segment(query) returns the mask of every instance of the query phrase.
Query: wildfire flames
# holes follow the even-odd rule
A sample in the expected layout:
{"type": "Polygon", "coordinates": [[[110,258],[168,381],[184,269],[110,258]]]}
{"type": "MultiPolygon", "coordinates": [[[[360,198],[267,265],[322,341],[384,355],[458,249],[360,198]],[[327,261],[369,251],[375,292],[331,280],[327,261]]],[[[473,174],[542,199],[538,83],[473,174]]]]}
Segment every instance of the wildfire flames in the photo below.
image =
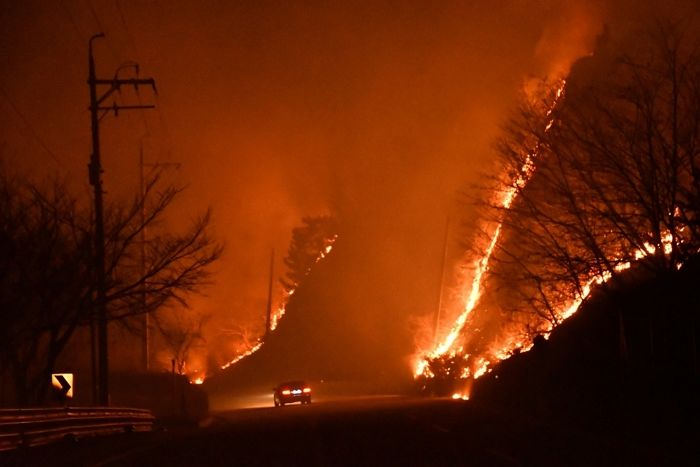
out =
{"type": "Polygon", "coordinates": [[[262,347],[263,343],[260,339],[256,344],[244,353],[240,354],[225,364],[221,366],[222,371],[227,368],[241,360],[246,357],[254,353],[262,347]]]}
{"type": "MultiPolygon", "coordinates": [[[[533,345],[530,340],[519,336],[517,332],[509,333],[481,355],[469,355],[459,343],[459,338],[464,335],[466,326],[482,294],[482,286],[485,276],[489,269],[489,263],[502,234],[503,222],[499,222],[493,229],[493,233],[487,243],[482,257],[474,261],[474,275],[465,291],[464,307],[450,330],[441,342],[432,350],[423,352],[414,369],[414,377],[431,378],[437,377],[430,365],[431,361],[441,359],[448,364],[446,369],[441,369],[442,375],[454,378],[455,369],[460,369],[458,379],[476,379],[489,372],[492,364],[508,358],[516,352],[528,351],[533,345]]],[[[633,261],[637,261],[656,253],[657,247],[646,242],[642,247],[628,255],[621,251],[616,265],[612,270],[597,274],[586,281],[575,298],[555,314],[560,323],[575,314],[594,288],[610,280],[615,272],[620,272],[631,268],[633,261]],[[624,258],[635,258],[630,261],[624,258]]],[[[536,170],[536,164],[541,147],[537,144],[527,156],[515,179],[510,184],[496,204],[504,211],[508,211],[515,201],[520,191],[528,184],[536,170]]],[[[547,123],[544,130],[546,135],[553,126],[556,121],[553,113],[564,95],[566,82],[562,79],[557,88],[550,106],[546,113],[547,123]]],[[[669,231],[663,235],[661,243],[664,254],[668,255],[672,253],[674,238],[669,231]]],[[[465,385],[465,389],[454,393],[453,399],[468,399],[469,389],[465,385]]],[[[544,333],[545,338],[549,337],[554,325],[550,322],[544,333]]],[[[682,242],[681,238],[674,241],[682,242]]]]}
{"type": "MultiPolygon", "coordinates": [[[[270,330],[271,332],[276,330],[281,319],[286,313],[286,307],[290,298],[295,292],[299,284],[295,284],[295,287],[285,291],[285,292],[280,304],[272,314],[270,322],[270,330]]],[[[338,238],[337,234],[325,240],[325,245],[316,258],[313,263],[306,271],[305,276],[311,272],[313,266],[328,256],[332,250],[335,242],[338,238]]],[[[255,345],[245,352],[237,356],[228,362],[221,366],[221,370],[228,368],[243,359],[255,353],[262,347],[264,342],[261,337],[255,345]]]]}
{"type": "MultiPolygon", "coordinates": [[[[274,331],[277,327],[279,320],[283,317],[286,312],[286,306],[289,299],[295,292],[299,284],[295,284],[295,287],[286,291],[281,303],[271,317],[271,331],[274,331]]],[[[323,259],[332,251],[334,243],[337,239],[337,235],[336,235],[326,240],[326,244],[314,261],[314,265],[323,259]]],[[[313,265],[307,269],[306,274],[307,276],[311,271],[313,265]]]]}
{"type": "MultiPolygon", "coordinates": [[[[482,257],[474,262],[474,273],[464,307],[448,334],[432,351],[425,353],[415,366],[415,377],[422,376],[430,378],[434,377],[428,367],[429,361],[447,355],[453,356],[461,353],[463,349],[456,346],[457,339],[462,333],[469,317],[478,303],[482,293],[482,283],[489,266],[489,262],[501,236],[503,223],[499,223],[495,228],[482,257]]],[[[517,196],[518,191],[526,186],[536,169],[535,161],[539,153],[539,147],[535,147],[531,154],[528,154],[518,176],[504,193],[499,204],[505,210],[509,210],[517,196]]],[[[488,371],[491,362],[484,358],[479,358],[474,367],[473,371],[466,366],[460,378],[472,377],[477,379],[488,371]]],[[[564,94],[566,80],[560,80],[552,103],[545,116],[550,117],[564,94]]],[[[515,343],[511,342],[506,349],[499,349],[495,351],[496,357],[500,360],[509,357],[511,349],[520,348],[527,351],[525,344],[520,342],[515,343]]],[[[578,299],[568,316],[574,313],[585,297],[578,299]]],[[[544,131],[548,132],[554,123],[555,118],[551,117],[544,131]]]]}

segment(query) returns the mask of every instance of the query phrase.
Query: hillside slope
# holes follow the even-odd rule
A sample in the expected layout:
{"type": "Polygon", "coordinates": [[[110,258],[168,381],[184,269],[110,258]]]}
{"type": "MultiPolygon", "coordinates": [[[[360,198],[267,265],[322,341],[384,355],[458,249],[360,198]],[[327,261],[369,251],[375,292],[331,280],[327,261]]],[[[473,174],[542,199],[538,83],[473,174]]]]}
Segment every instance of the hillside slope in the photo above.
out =
{"type": "Polygon", "coordinates": [[[493,372],[476,381],[471,398],[505,410],[516,410],[543,420],[579,422],[593,426],[633,426],[648,428],[662,426],[679,427],[690,420],[697,427],[693,417],[700,399],[700,348],[698,344],[700,327],[700,268],[695,263],[663,278],[646,279],[640,271],[633,271],[611,286],[609,292],[598,291],[576,314],[553,331],[549,340],[539,340],[531,351],[502,362],[493,372]]]}
{"type": "Polygon", "coordinates": [[[284,380],[300,379],[314,381],[371,383],[377,390],[403,383],[410,375],[407,366],[402,364],[402,352],[411,347],[404,345],[402,333],[386,331],[387,325],[380,309],[367,309],[361,305],[372,299],[363,295],[353,284],[361,284],[366,278],[353,278],[345,266],[350,262],[358,263],[362,258],[343,248],[340,239],[332,253],[314,266],[311,272],[290,298],[286,308],[286,314],[258,351],[206,380],[204,387],[210,394],[219,395],[223,393],[234,395],[258,388],[269,388],[284,380]]]}

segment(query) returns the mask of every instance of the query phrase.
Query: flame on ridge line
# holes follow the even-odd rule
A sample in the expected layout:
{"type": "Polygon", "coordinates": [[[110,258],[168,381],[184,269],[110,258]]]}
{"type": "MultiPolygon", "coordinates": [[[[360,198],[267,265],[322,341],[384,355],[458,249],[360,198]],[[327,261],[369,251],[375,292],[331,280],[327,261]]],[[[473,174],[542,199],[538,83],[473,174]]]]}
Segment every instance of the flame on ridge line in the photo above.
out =
{"type": "MultiPolygon", "coordinates": [[[[451,351],[455,353],[454,344],[463,330],[467,320],[478,302],[482,292],[481,286],[484,276],[488,269],[490,259],[500,238],[502,230],[502,221],[496,227],[484,255],[475,263],[475,271],[471,284],[471,288],[462,313],[458,317],[455,323],[446,337],[433,351],[421,358],[416,366],[414,374],[418,376],[426,373],[429,359],[439,357],[451,351]]],[[[535,170],[535,160],[539,151],[538,144],[530,155],[528,154],[518,176],[505,192],[500,204],[504,210],[509,210],[517,196],[518,190],[524,188],[531,178],[535,170]]],[[[552,104],[546,113],[546,117],[550,117],[564,94],[566,80],[562,79],[557,90],[552,104]]],[[[549,132],[555,120],[551,118],[545,128],[545,132],[549,132]]],[[[474,377],[481,371],[477,370],[474,377]]],[[[484,371],[489,364],[485,364],[484,371]]]]}
{"type": "MultiPolygon", "coordinates": [[[[287,291],[285,296],[282,301],[277,310],[272,317],[270,327],[272,332],[276,329],[279,321],[286,312],[286,306],[289,299],[295,292],[298,285],[297,283],[295,287],[287,291]]],[[[334,236],[326,240],[326,245],[315,259],[313,264],[306,270],[305,275],[306,277],[311,271],[312,267],[327,256],[332,250],[335,242],[338,236],[334,234],[334,236]]]]}
{"type": "MultiPolygon", "coordinates": [[[[271,318],[270,329],[271,332],[277,329],[279,321],[284,315],[286,312],[286,306],[289,299],[295,292],[298,285],[297,283],[294,288],[287,290],[278,308],[271,318]]],[[[311,272],[312,267],[326,257],[332,251],[334,244],[338,237],[337,234],[326,240],[326,244],[314,261],[313,265],[309,267],[305,273],[305,276],[311,272]]],[[[223,370],[228,368],[243,359],[255,353],[262,347],[263,343],[262,339],[259,339],[254,346],[245,352],[238,355],[234,358],[220,367],[223,370]]]]}
{"type": "MultiPolygon", "coordinates": [[[[630,269],[632,265],[632,261],[624,261],[619,263],[610,271],[606,271],[589,279],[582,287],[579,296],[575,298],[571,304],[558,314],[560,322],[567,319],[577,312],[579,308],[596,286],[608,282],[613,276],[613,272],[618,272],[630,269]]],[[[529,351],[532,347],[532,343],[526,343],[519,342],[512,346],[505,345],[493,354],[496,360],[490,360],[484,357],[480,357],[474,371],[467,367],[459,378],[465,379],[471,376],[476,379],[492,371],[490,365],[495,361],[502,361],[512,356],[511,349],[518,348],[521,352],[529,351]]],[[[636,261],[654,254],[656,250],[655,246],[645,242],[644,247],[634,251],[634,260],[636,261]]],[[[668,256],[672,251],[673,235],[667,231],[661,239],[664,252],[668,256]]],[[[465,400],[469,399],[468,390],[461,393],[455,393],[452,398],[461,398],[465,400]]],[[[549,327],[543,336],[548,339],[554,327],[550,322],[549,327]]],[[[421,373],[417,373],[416,376],[422,374],[429,377],[433,376],[425,366],[421,373]]],[[[680,263],[675,267],[680,268],[680,263]]]]}
{"type": "MultiPolygon", "coordinates": [[[[463,349],[454,349],[454,344],[463,330],[467,320],[481,296],[481,285],[484,275],[487,271],[490,258],[500,237],[503,223],[498,223],[484,255],[475,264],[475,274],[472,280],[470,292],[463,311],[442,343],[420,360],[416,366],[414,376],[434,376],[428,368],[428,360],[448,354],[455,355],[463,349]]],[[[583,286],[579,294],[558,316],[562,322],[575,314],[592,291],[595,286],[605,283],[612,278],[614,272],[620,272],[631,268],[632,261],[622,261],[615,266],[612,271],[605,271],[589,279],[583,286]]],[[[525,187],[536,169],[534,161],[540,151],[537,144],[535,148],[527,157],[517,178],[504,194],[501,205],[504,210],[509,210],[517,195],[517,191],[525,187]]],[[[471,376],[475,379],[491,371],[491,361],[484,357],[480,357],[473,372],[468,366],[460,377],[464,379],[471,376]]],[[[527,351],[532,347],[532,343],[512,342],[510,346],[507,345],[492,353],[498,361],[510,358],[512,349],[517,348],[522,351],[527,351]]],[[[643,247],[636,250],[633,255],[635,261],[656,253],[656,247],[649,243],[644,243],[643,247]]],[[[666,232],[661,240],[663,251],[666,256],[672,252],[674,239],[671,232],[666,232]]],[[[566,81],[562,80],[550,109],[546,113],[547,118],[551,115],[564,93],[566,81]]],[[[468,390],[465,394],[455,393],[452,398],[468,400],[468,390]]],[[[545,127],[545,133],[549,131],[555,122],[553,117],[545,127]]],[[[550,322],[549,328],[543,335],[548,339],[554,327],[550,322]]]]}

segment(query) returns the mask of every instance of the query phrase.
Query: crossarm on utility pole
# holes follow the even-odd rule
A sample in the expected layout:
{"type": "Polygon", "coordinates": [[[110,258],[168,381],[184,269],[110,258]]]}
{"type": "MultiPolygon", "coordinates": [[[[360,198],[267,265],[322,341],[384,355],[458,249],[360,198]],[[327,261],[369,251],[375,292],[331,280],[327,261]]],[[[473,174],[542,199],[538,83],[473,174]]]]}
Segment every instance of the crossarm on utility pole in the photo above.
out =
{"type": "Polygon", "coordinates": [[[120,91],[122,85],[132,85],[137,90],[139,85],[150,85],[152,88],[155,94],[157,94],[157,89],[154,80],[150,78],[144,79],[132,78],[134,79],[113,79],[109,80],[103,79],[95,79],[94,81],[95,85],[109,85],[110,87],[104,94],[97,99],[97,104],[100,105],[111,95],[116,91],[120,91]]]}

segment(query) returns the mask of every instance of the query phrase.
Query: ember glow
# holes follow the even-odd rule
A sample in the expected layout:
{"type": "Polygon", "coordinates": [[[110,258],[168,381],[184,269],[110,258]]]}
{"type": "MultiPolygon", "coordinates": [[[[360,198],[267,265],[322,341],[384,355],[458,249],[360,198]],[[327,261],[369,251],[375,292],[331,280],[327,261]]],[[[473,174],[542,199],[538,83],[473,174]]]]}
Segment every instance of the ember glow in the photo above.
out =
{"type": "MultiPolygon", "coordinates": [[[[462,346],[457,345],[458,339],[464,335],[467,323],[482,294],[482,284],[489,267],[489,262],[502,234],[503,223],[501,221],[495,228],[482,257],[474,262],[474,275],[467,293],[464,308],[444,340],[432,351],[423,353],[423,357],[416,363],[414,375],[429,378],[435,377],[429,367],[430,360],[448,356],[460,355],[470,363],[463,369],[460,379],[476,379],[491,371],[492,364],[507,359],[515,353],[527,351],[532,348],[531,340],[523,336],[518,337],[517,332],[508,333],[480,355],[471,355],[465,352],[462,346]]],[[[575,314],[594,289],[607,282],[617,273],[630,269],[633,261],[638,261],[655,254],[658,248],[647,241],[643,246],[632,252],[620,252],[613,260],[613,270],[600,272],[587,279],[571,302],[555,313],[556,320],[560,323],[575,314]]],[[[535,172],[537,159],[540,152],[540,147],[538,142],[531,153],[527,155],[518,175],[503,194],[498,206],[504,211],[509,210],[518,196],[519,191],[525,188],[535,172]]],[[[564,95],[566,81],[562,80],[557,89],[551,105],[545,115],[549,120],[544,130],[546,135],[556,122],[553,113],[564,95]]],[[[669,255],[673,252],[674,241],[682,243],[682,239],[676,238],[669,232],[664,232],[661,238],[661,247],[665,255],[669,255]]],[[[544,338],[548,338],[555,325],[550,321],[543,333],[544,338]]],[[[460,398],[462,393],[458,392],[452,398],[460,398]]]]}
{"type": "Polygon", "coordinates": [[[223,370],[231,366],[246,357],[254,353],[262,347],[263,343],[260,339],[254,346],[247,351],[237,356],[233,359],[220,367],[223,370]]]}
{"type": "MultiPolygon", "coordinates": [[[[596,285],[600,285],[606,282],[612,278],[612,273],[606,270],[603,274],[593,277],[583,286],[581,294],[573,303],[560,314],[562,320],[567,319],[575,313],[583,302],[590,294],[592,290],[596,285]]],[[[656,247],[646,242],[643,248],[636,250],[633,255],[634,259],[638,261],[655,253],[656,247]]],[[[662,238],[662,242],[664,254],[668,255],[672,252],[673,244],[673,237],[671,233],[666,233],[662,238]]],[[[614,267],[614,272],[621,272],[630,268],[632,263],[628,261],[622,261],[614,267]]],[[[680,269],[680,264],[676,266],[680,269]]]]}
{"type": "MultiPolygon", "coordinates": [[[[464,308],[448,334],[438,346],[433,350],[424,354],[417,364],[414,372],[416,376],[422,375],[430,377],[426,371],[429,359],[437,358],[447,354],[457,354],[463,350],[456,347],[455,343],[463,331],[469,317],[478,303],[482,293],[482,283],[489,266],[489,262],[501,236],[503,223],[499,223],[496,227],[482,257],[474,262],[474,275],[471,282],[464,308]]],[[[539,152],[539,147],[535,147],[531,154],[528,154],[518,176],[503,194],[499,204],[504,210],[510,209],[519,191],[525,187],[531,178],[536,168],[535,161],[539,152]]],[[[564,94],[566,80],[560,80],[553,101],[546,114],[550,119],[544,131],[549,131],[555,121],[551,116],[564,94]]],[[[482,360],[473,374],[462,375],[465,378],[471,376],[477,378],[487,372],[489,361],[482,360]]]]}

